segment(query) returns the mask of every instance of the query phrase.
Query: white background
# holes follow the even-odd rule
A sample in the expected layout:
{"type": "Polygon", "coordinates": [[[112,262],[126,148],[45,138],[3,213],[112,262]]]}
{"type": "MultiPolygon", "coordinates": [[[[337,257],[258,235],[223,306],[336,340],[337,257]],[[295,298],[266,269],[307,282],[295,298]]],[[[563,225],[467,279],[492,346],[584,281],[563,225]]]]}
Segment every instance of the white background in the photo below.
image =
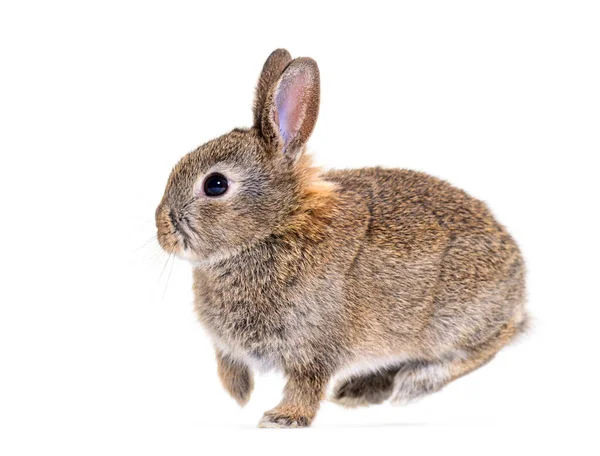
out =
{"type": "Polygon", "coordinates": [[[243,453],[388,454],[521,454],[547,448],[579,454],[596,453],[598,420],[599,218],[598,154],[600,150],[600,17],[597,2],[561,1],[485,1],[328,3],[303,1],[291,2],[94,2],[2,2],[0,8],[0,211],[1,222],[0,351],[0,454],[34,454],[214,454],[243,453]],[[532,334],[502,351],[492,363],[421,402],[403,408],[384,406],[349,410],[324,402],[312,429],[297,431],[255,430],[259,417],[279,401],[283,380],[279,375],[258,377],[251,403],[241,410],[219,385],[211,344],[193,314],[190,266],[180,261],[168,262],[155,243],[153,215],[172,166],[188,151],[231,128],[250,125],[254,85],[266,56],[276,47],[286,47],[295,56],[311,56],[319,62],[322,78],[321,114],[310,145],[317,162],[328,167],[390,166],[419,169],[443,178],[486,201],[519,242],[528,263],[530,310],[535,318],[532,334]]]}

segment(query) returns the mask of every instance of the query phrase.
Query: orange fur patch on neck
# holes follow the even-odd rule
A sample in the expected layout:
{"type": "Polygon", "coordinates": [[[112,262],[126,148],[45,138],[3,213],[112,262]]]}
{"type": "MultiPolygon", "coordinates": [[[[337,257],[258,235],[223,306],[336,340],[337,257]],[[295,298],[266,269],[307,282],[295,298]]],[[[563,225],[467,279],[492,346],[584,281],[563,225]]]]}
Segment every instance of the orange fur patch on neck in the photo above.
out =
{"type": "Polygon", "coordinates": [[[312,238],[319,237],[323,234],[323,227],[328,224],[331,219],[334,215],[339,197],[337,184],[323,179],[321,168],[313,165],[312,159],[308,154],[304,153],[300,157],[298,161],[295,165],[295,170],[299,186],[299,206],[293,217],[294,221],[288,228],[293,227],[294,230],[302,231],[304,235],[312,238]]]}
{"type": "Polygon", "coordinates": [[[304,153],[297,162],[296,167],[300,180],[303,206],[307,209],[314,209],[324,204],[332,204],[338,197],[337,191],[339,186],[336,183],[327,181],[322,178],[322,169],[314,165],[310,155],[304,153]]]}

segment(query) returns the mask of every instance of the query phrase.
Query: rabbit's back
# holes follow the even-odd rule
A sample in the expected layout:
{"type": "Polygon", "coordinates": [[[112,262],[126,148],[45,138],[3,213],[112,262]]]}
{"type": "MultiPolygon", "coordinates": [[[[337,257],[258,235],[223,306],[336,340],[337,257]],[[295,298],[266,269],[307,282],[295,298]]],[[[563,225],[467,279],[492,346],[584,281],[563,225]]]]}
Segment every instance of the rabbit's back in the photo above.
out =
{"type": "Polygon", "coordinates": [[[499,234],[506,231],[496,222],[485,204],[445,181],[421,172],[403,169],[363,168],[354,170],[332,170],[323,175],[324,179],[338,184],[340,192],[348,197],[354,196],[368,204],[368,208],[372,218],[372,229],[377,232],[385,230],[388,241],[397,240],[406,241],[406,235],[410,233],[414,235],[419,232],[438,231],[450,234],[469,233],[478,233],[495,231],[499,234]]]}

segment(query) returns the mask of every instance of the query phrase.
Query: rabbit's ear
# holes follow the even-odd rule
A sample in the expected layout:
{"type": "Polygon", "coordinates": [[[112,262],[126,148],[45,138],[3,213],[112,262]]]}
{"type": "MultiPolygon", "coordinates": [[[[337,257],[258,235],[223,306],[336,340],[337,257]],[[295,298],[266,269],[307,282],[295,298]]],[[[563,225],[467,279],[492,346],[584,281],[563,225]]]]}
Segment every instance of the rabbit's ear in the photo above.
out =
{"type": "Polygon", "coordinates": [[[269,143],[282,150],[285,155],[295,159],[309,138],[315,126],[319,110],[320,90],[320,82],[318,66],[314,60],[309,58],[297,58],[287,66],[280,77],[267,96],[261,126],[262,134],[269,143]]]}
{"type": "Polygon", "coordinates": [[[283,49],[277,49],[270,54],[264,65],[256,87],[253,111],[254,115],[254,126],[261,129],[262,116],[264,112],[265,102],[270,90],[275,84],[285,68],[292,60],[291,56],[287,50],[283,49]]]}

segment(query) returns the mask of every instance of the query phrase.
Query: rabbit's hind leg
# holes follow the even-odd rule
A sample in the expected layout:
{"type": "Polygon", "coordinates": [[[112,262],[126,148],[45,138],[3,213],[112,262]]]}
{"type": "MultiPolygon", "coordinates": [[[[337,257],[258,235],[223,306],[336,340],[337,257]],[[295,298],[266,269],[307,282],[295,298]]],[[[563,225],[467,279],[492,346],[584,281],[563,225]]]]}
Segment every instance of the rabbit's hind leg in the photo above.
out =
{"type": "Polygon", "coordinates": [[[394,379],[393,390],[391,395],[391,403],[398,405],[403,405],[417,400],[424,396],[435,392],[439,390],[451,380],[450,363],[446,361],[411,361],[404,364],[397,373],[394,379]]]}
{"type": "Polygon", "coordinates": [[[394,384],[394,378],[401,367],[401,365],[386,368],[360,375],[355,375],[340,381],[334,388],[331,398],[332,401],[346,407],[352,407],[365,406],[382,403],[390,397],[392,393],[394,384]]]}
{"type": "Polygon", "coordinates": [[[491,360],[500,349],[504,346],[517,334],[522,331],[523,324],[517,324],[511,321],[499,330],[497,334],[486,342],[474,347],[470,347],[450,353],[438,360],[430,361],[417,360],[406,362],[394,377],[393,391],[391,395],[391,402],[400,405],[414,401],[424,396],[438,391],[450,382],[459,378],[481,367],[491,360]]]}

